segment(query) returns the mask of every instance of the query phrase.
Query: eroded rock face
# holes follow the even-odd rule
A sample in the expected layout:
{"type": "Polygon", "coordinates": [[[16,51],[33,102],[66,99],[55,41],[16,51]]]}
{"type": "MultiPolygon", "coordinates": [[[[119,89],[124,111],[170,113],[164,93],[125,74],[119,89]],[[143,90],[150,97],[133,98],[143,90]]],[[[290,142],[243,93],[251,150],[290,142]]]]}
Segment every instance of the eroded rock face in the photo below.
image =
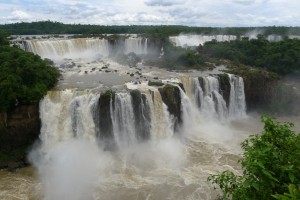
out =
{"type": "Polygon", "coordinates": [[[180,129],[179,128],[180,124],[182,124],[182,117],[181,112],[182,114],[181,105],[181,97],[179,88],[177,86],[166,84],[163,88],[159,88],[159,91],[161,95],[163,102],[167,105],[169,113],[172,115],[173,115],[175,121],[174,126],[175,132],[180,129]]]}
{"type": "Polygon", "coordinates": [[[37,140],[40,133],[41,124],[39,117],[39,108],[38,103],[34,105],[22,105],[17,107],[11,111],[6,113],[2,112],[0,114],[0,150],[2,157],[0,154],[0,163],[4,168],[7,167],[9,168],[11,162],[15,162],[18,163],[18,166],[22,166],[26,164],[26,156],[28,152],[31,145],[37,140]]]}
{"type": "Polygon", "coordinates": [[[31,143],[37,139],[40,132],[40,128],[39,109],[38,105],[22,105],[7,113],[0,113],[0,149],[11,150],[31,143]]]}
{"type": "Polygon", "coordinates": [[[231,88],[230,81],[228,74],[217,74],[219,81],[220,89],[219,87],[220,92],[219,90],[220,93],[223,97],[226,103],[227,107],[229,106],[230,96],[230,92],[231,88]]]}

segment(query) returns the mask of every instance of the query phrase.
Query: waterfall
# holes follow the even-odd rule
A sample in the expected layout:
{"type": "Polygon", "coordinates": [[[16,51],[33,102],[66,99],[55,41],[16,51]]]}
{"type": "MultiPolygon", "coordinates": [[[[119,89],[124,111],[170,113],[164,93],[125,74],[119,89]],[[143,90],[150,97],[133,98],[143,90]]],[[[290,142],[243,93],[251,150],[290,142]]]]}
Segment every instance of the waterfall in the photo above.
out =
{"type": "Polygon", "coordinates": [[[99,94],[88,90],[82,91],[72,90],[50,91],[40,103],[40,113],[42,124],[41,135],[41,139],[46,145],[50,146],[58,142],[68,140],[72,138],[86,138],[96,141],[108,142],[122,149],[147,140],[159,141],[159,140],[172,137],[175,132],[185,132],[193,127],[200,121],[216,121],[225,122],[236,119],[242,118],[246,116],[246,109],[243,78],[234,75],[226,74],[224,80],[228,80],[228,87],[225,91],[221,84],[221,76],[185,77],[180,77],[184,90],[176,84],[163,86],[167,90],[162,90],[156,87],[150,87],[146,89],[142,87],[130,92],[111,92],[99,94]],[[226,94],[228,94],[228,102],[226,103],[226,94]],[[170,91],[175,92],[170,96],[170,91]],[[172,98],[180,98],[176,100],[172,98]]]}
{"type": "Polygon", "coordinates": [[[108,41],[104,39],[77,38],[79,39],[59,39],[37,40],[26,40],[27,50],[39,55],[44,58],[50,58],[54,59],[65,58],[91,57],[100,55],[105,57],[109,55],[110,49],[108,41]]]}
{"type": "Polygon", "coordinates": [[[226,96],[221,94],[220,81],[219,83],[218,77],[210,76],[202,77],[198,78],[188,77],[181,77],[181,81],[185,89],[186,94],[197,107],[199,108],[202,118],[206,119],[213,120],[217,119],[221,121],[227,121],[229,116],[230,119],[236,119],[246,116],[246,109],[244,89],[243,78],[228,74],[230,89],[229,93],[230,93],[229,101],[230,102],[226,103],[226,96]]]}
{"type": "Polygon", "coordinates": [[[152,118],[151,125],[151,139],[155,141],[157,141],[163,139],[168,138],[174,135],[174,124],[172,119],[169,113],[168,112],[167,107],[163,102],[160,94],[158,90],[151,91],[147,90],[146,89],[145,93],[147,100],[149,103],[150,110],[151,114],[151,120],[152,118]]]}
{"type": "Polygon", "coordinates": [[[230,118],[234,119],[244,117],[246,116],[246,105],[245,101],[244,84],[243,79],[240,77],[234,76],[236,75],[229,74],[231,88],[230,91],[230,97],[229,110],[229,114],[230,118]]]}
{"type": "Polygon", "coordinates": [[[40,117],[42,122],[41,133],[40,138],[47,146],[76,137],[94,139],[95,137],[95,125],[92,113],[95,112],[95,106],[98,102],[99,96],[88,91],[84,92],[80,92],[73,90],[66,90],[62,91],[49,91],[47,96],[40,102],[40,117]]]}
{"type": "Polygon", "coordinates": [[[199,113],[197,111],[196,105],[192,103],[191,99],[187,96],[185,92],[178,86],[179,90],[180,90],[181,100],[182,113],[183,123],[183,128],[182,126],[183,132],[186,132],[196,125],[199,113]]]}
{"type": "Polygon", "coordinates": [[[10,44],[16,45],[26,51],[29,51],[41,56],[43,58],[49,58],[55,60],[59,60],[65,58],[71,59],[82,58],[92,58],[101,56],[104,57],[108,57],[113,49],[122,49],[123,53],[127,54],[131,52],[138,54],[147,54],[148,50],[148,38],[141,38],[131,37],[124,40],[118,40],[114,45],[118,45],[117,48],[113,48],[112,44],[106,39],[92,38],[61,39],[36,39],[21,41],[14,41],[10,44]]]}
{"type": "Polygon", "coordinates": [[[125,40],[125,49],[124,53],[127,54],[131,52],[138,54],[147,54],[148,43],[148,39],[140,38],[128,38],[126,39],[125,40]]]}
{"type": "Polygon", "coordinates": [[[113,131],[116,142],[119,147],[127,147],[137,142],[135,128],[135,118],[132,105],[132,100],[130,94],[126,93],[118,93],[115,95],[115,99],[114,104],[111,108],[111,112],[112,116],[111,116],[113,124],[113,131]]]}
{"type": "Polygon", "coordinates": [[[206,42],[208,42],[214,40],[221,42],[226,41],[236,40],[238,38],[234,35],[187,35],[181,34],[183,35],[173,36],[169,37],[169,40],[176,46],[185,47],[189,47],[202,45],[206,42]]]}

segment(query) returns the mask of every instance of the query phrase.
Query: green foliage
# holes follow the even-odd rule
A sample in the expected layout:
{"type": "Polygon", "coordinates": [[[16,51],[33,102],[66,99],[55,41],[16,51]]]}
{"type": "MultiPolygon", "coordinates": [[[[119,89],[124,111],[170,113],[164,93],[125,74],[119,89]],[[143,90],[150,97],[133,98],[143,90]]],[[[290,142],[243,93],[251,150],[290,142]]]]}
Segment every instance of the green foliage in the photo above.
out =
{"type": "Polygon", "coordinates": [[[228,42],[218,42],[214,41],[205,43],[203,50],[202,49],[203,53],[211,57],[226,59],[233,61],[237,63],[264,68],[279,74],[287,74],[291,72],[298,71],[300,70],[300,40],[294,39],[288,39],[278,42],[270,42],[261,35],[259,35],[257,39],[251,39],[245,38],[228,42]]]}
{"type": "Polygon", "coordinates": [[[259,135],[253,135],[240,144],[244,152],[243,158],[239,162],[243,169],[243,175],[239,176],[229,171],[225,171],[218,175],[212,175],[207,179],[220,187],[223,192],[223,199],[270,199],[273,194],[283,194],[288,191],[288,185],[291,184],[300,185],[300,135],[295,133],[290,128],[294,125],[290,123],[286,123],[282,124],[275,122],[269,117],[263,116],[262,120],[265,124],[263,132],[259,135]]]}
{"type": "Polygon", "coordinates": [[[296,187],[295,185],[291,184],[288,187],[289,193],[284,193],[283,195],[279,194],[273,195],[274,198],[278,200],[299,200],[300,198],[300,186],[296,187]]]}
{"type": "Polygon", "coordinates": [[[7,40],[8,34],[7,33],[1,30],[0,31],[0,46],[4,45],[8,45],[9,43],[8,38],[7,40]]]}
{"type": "Polygon", "coordinates": [[[48,61],[43,61],[40,57],[29,52],[24,51],[15,47],[9,47],[8,45],[0,46],[0,111],[6,111],[13,107],[16,102],[25,104],[39,101],[46,93],[48,89],[52,87],[56,84],[59,73],[55,68],[50,66],[48,61]]]}
{"type": "Polygon", "coordinates": [[[244,35],[249,32],[254,30],[262,32],[266,35],[275,34],[285,36],[289,34],[295,35],[299,35],[300,31],[300,27],[282,27],[278,26],[266,27],[228,27],[224,28],[214,27],[194,27],[174,25],[166,26],[168,25],[157,25],[159,26],[143,25],[138,26],[136,25],[125,25],[121,26],[117,25],[110,26],[96,25],[68,24],[62,24],[64,23],[49,21],[32,22],[30,23],[25,22],[10,24],[0,25],[0,29],[15,35],[50,34],[82,34],[86,35],[99,34],[116,34],[125,33],[142,34],[147,37],[154,39],[158,39],[165,38],[171,35],[177,35],[181,33],[211,34],[209,35],[217,34],[238,35],[236,36],[244,35]]]}

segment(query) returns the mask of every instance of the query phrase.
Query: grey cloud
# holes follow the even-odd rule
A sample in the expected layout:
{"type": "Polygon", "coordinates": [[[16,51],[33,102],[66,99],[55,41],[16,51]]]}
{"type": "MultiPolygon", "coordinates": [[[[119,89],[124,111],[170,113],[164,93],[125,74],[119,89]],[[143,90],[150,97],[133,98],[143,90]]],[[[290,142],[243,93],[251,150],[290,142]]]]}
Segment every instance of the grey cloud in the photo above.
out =
{"type": "Polygon", "coordinates": [[[148,6],[171,6],[175,5],[182,4],[186,1],[183,0],[149,0],[144,3],[148,6]]]}
{"type": "Polygon", "coordinates": [[[255,3],[255,0],[234,0],[233,2],[238,4],[245,5],[251,5],[255,3]]]}
{"type": "Polygon", "coordinates": [[[268,0],[233,0],[234,3],[243,5],[247,6],[252,5],[256,3],[266,3],[270,1],[268,0]]]}

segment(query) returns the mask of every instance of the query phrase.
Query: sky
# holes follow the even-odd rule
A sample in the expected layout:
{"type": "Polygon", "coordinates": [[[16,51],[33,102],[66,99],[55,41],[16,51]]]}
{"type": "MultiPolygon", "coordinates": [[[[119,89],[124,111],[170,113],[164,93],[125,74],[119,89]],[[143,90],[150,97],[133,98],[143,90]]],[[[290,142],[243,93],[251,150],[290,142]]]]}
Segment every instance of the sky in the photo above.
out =
{"type": "Polygon", "coordinates": [[[85,0],[87,1],[79,0],[0,0],[0,24],[14,23],[19,22],[28,22],[48,20],[74,24],[124,25],[176,25],[199,26],[215,26],[219,27],[238,26],[300,26],[300,0],[85,0]]]}

